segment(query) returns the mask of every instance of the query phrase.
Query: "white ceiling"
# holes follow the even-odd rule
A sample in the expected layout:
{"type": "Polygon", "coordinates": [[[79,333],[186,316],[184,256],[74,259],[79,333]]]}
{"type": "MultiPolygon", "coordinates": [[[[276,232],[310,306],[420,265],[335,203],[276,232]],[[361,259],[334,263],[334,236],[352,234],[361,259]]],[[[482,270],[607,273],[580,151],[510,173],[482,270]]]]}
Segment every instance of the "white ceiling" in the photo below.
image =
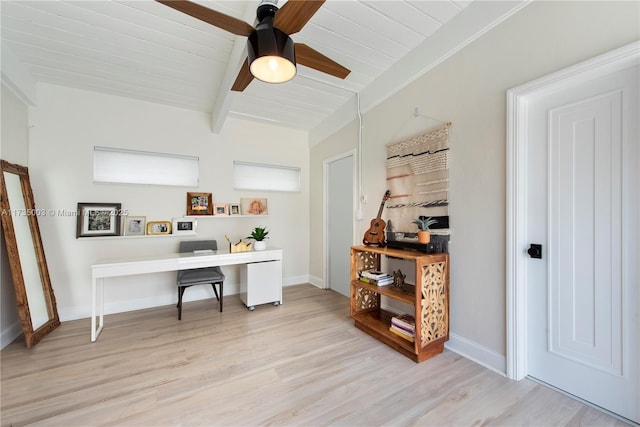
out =
{"type": "MultiPolygon", "coordinates": [[[[339,122],[345,111],[352,110],[355,93],[365,97],[369,108],[477,36],[521,7],[523,2],[495,2],[455,0],[406,1],[328,0],[300,32],[292,35],[293,41],[304,43],[352,70],[344,81],[299,64],[297,77],[285,84],[273,85],[254,80],[243,93],[229,91],[246,54],[246,38],[229,33],[151,0],[117,1],[2,0],[0,4],[3,65],[11,58],[37,82],[44,82],[165,104],[212,114],[213,131],[219,130],[227,117],[240,117],[312,132],[332,122],[339,122]]],[[[257,1],[211,1],[197,0],[201,4],[254,25],[257,1]]],[[[3,80],[8,78],[3,66],[3,80]]]]}

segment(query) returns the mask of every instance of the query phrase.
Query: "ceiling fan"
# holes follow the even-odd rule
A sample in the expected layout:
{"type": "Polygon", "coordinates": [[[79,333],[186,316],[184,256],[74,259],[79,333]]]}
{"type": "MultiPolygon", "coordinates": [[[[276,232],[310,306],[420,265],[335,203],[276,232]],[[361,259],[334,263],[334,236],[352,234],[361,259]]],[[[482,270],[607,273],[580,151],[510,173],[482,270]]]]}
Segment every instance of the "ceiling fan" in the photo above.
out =
{"type": "Polygon", "coordinates": [[[289,36],[300,31],[323,4],[325,0],[290,0],[279,10],[274,0],[263,0],[257,8],[257,24],[255,28],[243,21],[187,0],[155,0],[160,3],[234,34],[247,37],[247,56],[231,89],[235,91],[243,91],[254,78],[271,83],[281,83],[289,80],[295,76],[297,63],[342,79],[346,78],[351,71],[310,47],[301,43],[294,43],[289,36]]]}

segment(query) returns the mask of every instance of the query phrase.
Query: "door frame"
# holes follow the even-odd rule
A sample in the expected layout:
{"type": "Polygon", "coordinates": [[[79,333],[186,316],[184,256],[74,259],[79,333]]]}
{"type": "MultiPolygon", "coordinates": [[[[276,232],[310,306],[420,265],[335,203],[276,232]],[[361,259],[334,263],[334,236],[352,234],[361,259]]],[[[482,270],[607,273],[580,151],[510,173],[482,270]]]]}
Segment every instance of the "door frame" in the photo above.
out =
{"type": "Polygon", "coordinates": [[[507,91],[507,173],[506,286],[506,323],[507,329],[506,344],[506,374],[509,379],[520,380],[528,375],[527,354],[527,278],[526,271],[528,242],[526,232],[528,220],[527,215],[527,177],[526,156],[528,140],[528,103],[531,96],[557,91],[574,84],[589,80],[629,67],[640,59],[640,41],[638,41],[514,88],[507,91]]]}
{"type": "Polygon", "coordinates": [[[355,196],[352,201],[352,211],[354,214],[351,219],[352,223],[352,244],[355,244],[355,234],[356,230],[355,223],[355,214],[357,193],[356,180],[356,156],[357,152],[355,148],[339,154],[323,160],[323,244],[324,248],[323,253],[323,274],[324,276],[322,289],[329,289],[329,241],[328,243],[329,235],[328,231],[329,225],[329,165],[334,162],[352,156],[352,194],[355,196]]]}

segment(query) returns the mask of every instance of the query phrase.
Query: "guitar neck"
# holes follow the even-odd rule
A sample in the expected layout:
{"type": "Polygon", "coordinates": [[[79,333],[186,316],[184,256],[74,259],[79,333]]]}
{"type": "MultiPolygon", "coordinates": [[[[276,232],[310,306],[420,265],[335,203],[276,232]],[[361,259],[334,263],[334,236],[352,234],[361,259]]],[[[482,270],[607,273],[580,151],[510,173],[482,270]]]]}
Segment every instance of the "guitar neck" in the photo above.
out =
{"type": "Polygon", "coordinates": [[[385,203],[384,199],[380,205],[378,213],[376,219],[376,221],[379,221],[381,218],[382,212],[384,208],[385,203]]]}

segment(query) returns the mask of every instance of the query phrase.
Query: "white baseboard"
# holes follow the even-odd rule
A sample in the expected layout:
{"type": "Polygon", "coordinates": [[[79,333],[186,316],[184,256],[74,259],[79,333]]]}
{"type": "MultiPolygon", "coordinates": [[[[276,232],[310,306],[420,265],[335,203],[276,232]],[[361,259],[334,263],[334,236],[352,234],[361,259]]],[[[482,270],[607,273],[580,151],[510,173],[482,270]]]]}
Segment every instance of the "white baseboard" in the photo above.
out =
{"type": "Polygon", "coordinates": [[[310,282],[309,281],[309,276],[307,275],[300,275],[302,276],[297,276],[287,277],[283,279],[283,287],[301,284],[310,282]]]}
{"type": "Polygon", "coordinates": [[[313,276],[310,275],[308,278],[307,283],[309,283],[321,289],[325,289],[325,286],[324,281],[321,277],[313,276]]]}
{"type": "Polygon", "coordinates": [[[6,328],[4,324],[0,335],[0,349],[5,347],[12,342],[22,334],[22,327],[20,321],[16,321],[6,328]]]}
{"type": "Polygon", "coordinates": [[[506,376],[506,360],[505,356],[498,353],[493,350],[465,338],[452,333],[450,333],[449,340],[445,344],[445,348],[477,363],[501,375],[506,376]]]}

